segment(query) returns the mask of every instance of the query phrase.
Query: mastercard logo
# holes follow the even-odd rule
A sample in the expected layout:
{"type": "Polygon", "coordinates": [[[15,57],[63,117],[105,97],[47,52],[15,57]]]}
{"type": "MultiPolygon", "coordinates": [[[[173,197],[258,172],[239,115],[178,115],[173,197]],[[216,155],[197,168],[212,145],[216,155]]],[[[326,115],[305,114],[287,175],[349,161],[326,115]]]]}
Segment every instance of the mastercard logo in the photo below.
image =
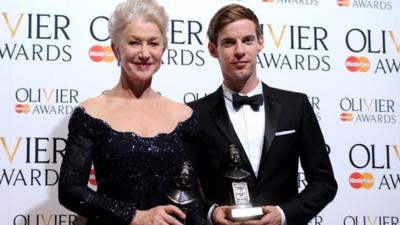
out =
{"type": "Polygon", "coordinates": [[[362,188],[367,189],[371,189],[373,186],[375,182],[374,178],[372,174],[367,172],[363,173],[361,173],[355,172],[350,175],[349,180],[350,185],[355,189],[360,189],[362,188]]]}
{"type": "Polygon", "coordinates": [[[15,107],[15,111],[18,113],[29,113],[30,111],[30,105],[26,104],[17,104],[15,107]]]}
{"type": "Polygon", "coordinates": [[[356,71],[362,72],[366,72],[369,70],[370,66],[370,62],[368,58],[364,57],[359,57],[351,56],[347,58],[345,64],[347,69],[352,72],[358,72],[356,71]]]}
{"type": "Polygon", "coordinates": [[[95,176],[95,171],[93,167],[92,167],[90,171],[89,181],[88,181],[91,185],[96,186],[97,186],[97,184],[95,176]]]}
{"type": "Polygon", "coordinates": [[[340,120],[341,120],[345,122],[349,122],[353,121],[353,114],[351,113],[341,113],[340,116],[340,120]]]}
{"type": "Polygon", "coordinates": [[[263,2],[271,3],[275,0],[263,0],[263,2]]]}
{"type": "Polygon", "coordinates": [[[337,0],[337,5],[343,7],[348,7],[350,3],[350,1],[348,0],[337,0]]]}
{"type": "Polygon", "coordinates": [[[113,62],[115,59],[111,46],[105,46],[103,47],[98,45],[94,45],[96,46],[92,46],[89,50],[89,53],[88,53],[91,60],[95,62],[103,62],[101,61],[108,62],[113,62]]]}

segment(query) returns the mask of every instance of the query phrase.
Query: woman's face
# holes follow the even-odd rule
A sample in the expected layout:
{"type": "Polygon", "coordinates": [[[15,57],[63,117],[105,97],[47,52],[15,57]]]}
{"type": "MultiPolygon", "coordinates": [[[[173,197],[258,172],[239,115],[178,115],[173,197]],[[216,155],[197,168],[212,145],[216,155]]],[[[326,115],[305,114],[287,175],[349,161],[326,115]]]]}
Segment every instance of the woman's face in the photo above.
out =
{"type": "Polygon", "coordinates": [[[113,44],[113,49],[116,56],[120,61],[122,69],[122,74],[132,81],[146,81],[152,78],[152,75],[160,68],[162,55],[164,51],[163,35],[158,27],[155,23],[146,21],[141,16],[129,23],[121,33],[121,37],[118,44],[113,44]]]}

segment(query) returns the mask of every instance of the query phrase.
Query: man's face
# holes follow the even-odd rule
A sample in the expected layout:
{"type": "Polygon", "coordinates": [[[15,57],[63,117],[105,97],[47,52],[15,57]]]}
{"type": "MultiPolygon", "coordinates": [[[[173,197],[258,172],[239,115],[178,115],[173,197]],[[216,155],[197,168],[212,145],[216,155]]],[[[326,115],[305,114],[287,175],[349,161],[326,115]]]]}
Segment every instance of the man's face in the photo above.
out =
{"type": "Polygon", "coordinates": [[[257,38],[256,31],[256,25],[250,20],[246,19],[242,19],[231,23],[222,28],[218,33],[217,46],[210,43],[208,47],[210,53],[213,57],[218,58],[223,75],[225,84],[229,87],[236,86],[241,83],[244,83],[251,79],[257,80],[256,75],[256,68],[257,54],[263,49],[263,38],[261,37],[257,38]]]}

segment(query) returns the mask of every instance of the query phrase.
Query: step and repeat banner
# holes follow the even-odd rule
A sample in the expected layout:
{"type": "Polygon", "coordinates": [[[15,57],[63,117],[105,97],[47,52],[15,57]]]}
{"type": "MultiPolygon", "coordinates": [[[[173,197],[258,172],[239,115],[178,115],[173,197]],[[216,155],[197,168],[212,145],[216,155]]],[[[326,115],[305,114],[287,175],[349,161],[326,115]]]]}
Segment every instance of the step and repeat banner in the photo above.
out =
{"type": "MultiPolygon", "coordinates": [[[[400,133],[400,2],[396,0],[190,0],[181,1],[160,0],[170,15],[169,38],[169,47],[165,52],[161,69],[154,77],[154,88],[163,95],[184,103],[200,98],[214,91],[222,81],[218,62],[208,54],[206,32],[210,17],[223,5],[237,3],[250,7],[259,16],[266,46],[258,56],[258,73],[261,79],[271,86],[307,93],[317,116],[325,137],[339,187],[337,195],[333,202],[311,221],[309,225],[400,225],[400,133]]],[[[119,69],[111,50],[107,24],[110,13],[120,1],[14,0],[0,0],[0,205],[0,225],[65,225],[82,224],[85,219],[59,205],[57,191],[60,164],[64,154],[69,116],[75,107],[86,98],[96,96],[118,83],[119,69]]],[[[301,168],[299,168],[299,190],[303,189],[306,182],[301,168]]],[[[91,177],[87,185],[96,189],[96,181],[91,177]]]]}

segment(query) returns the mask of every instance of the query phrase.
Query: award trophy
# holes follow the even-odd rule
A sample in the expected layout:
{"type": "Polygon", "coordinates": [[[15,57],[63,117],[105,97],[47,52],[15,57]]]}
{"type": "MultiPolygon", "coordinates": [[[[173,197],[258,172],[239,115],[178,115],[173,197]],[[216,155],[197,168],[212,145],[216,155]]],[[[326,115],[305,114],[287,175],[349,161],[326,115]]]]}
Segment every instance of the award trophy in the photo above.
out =
{"type": "Polygon", "coordinates": [[[250,200],[250,196],[247,184],[245,180],[246,177],[250,176],[250,173],[240,168],[241,162],[239,150],[236,146],[232,144],[229,149],[230,155],[230,161],[231,168],[223,174],[223,177],[228,179],[231,183],[232,187],[231,194],[231,202],[237,207],[232,209],[231,210],[229,216],[232,221],[245,221],[250,220],[259,219],[263,216],[263,212],[261,207],[253,207],[250,200]]]}
{"type": "MultiPolygon", "coordinates": [[[[174,188],[167,191],[166,195],[169,200],[175,205],[181,209],[186,215],[187,213],[187,207],[190,203],[194,202],[197,198],[190,190],[191,183],[192,177],[191,179],[191,174],[193,170],[189,162],[185,161],[184,161],[179,175],[176,180],[175,186],[174,188]]],[[[182,221],[182,219],[178,218],[177,217],[178,220],[184,224],[185,224],[186,221],[182,221]]]]}

